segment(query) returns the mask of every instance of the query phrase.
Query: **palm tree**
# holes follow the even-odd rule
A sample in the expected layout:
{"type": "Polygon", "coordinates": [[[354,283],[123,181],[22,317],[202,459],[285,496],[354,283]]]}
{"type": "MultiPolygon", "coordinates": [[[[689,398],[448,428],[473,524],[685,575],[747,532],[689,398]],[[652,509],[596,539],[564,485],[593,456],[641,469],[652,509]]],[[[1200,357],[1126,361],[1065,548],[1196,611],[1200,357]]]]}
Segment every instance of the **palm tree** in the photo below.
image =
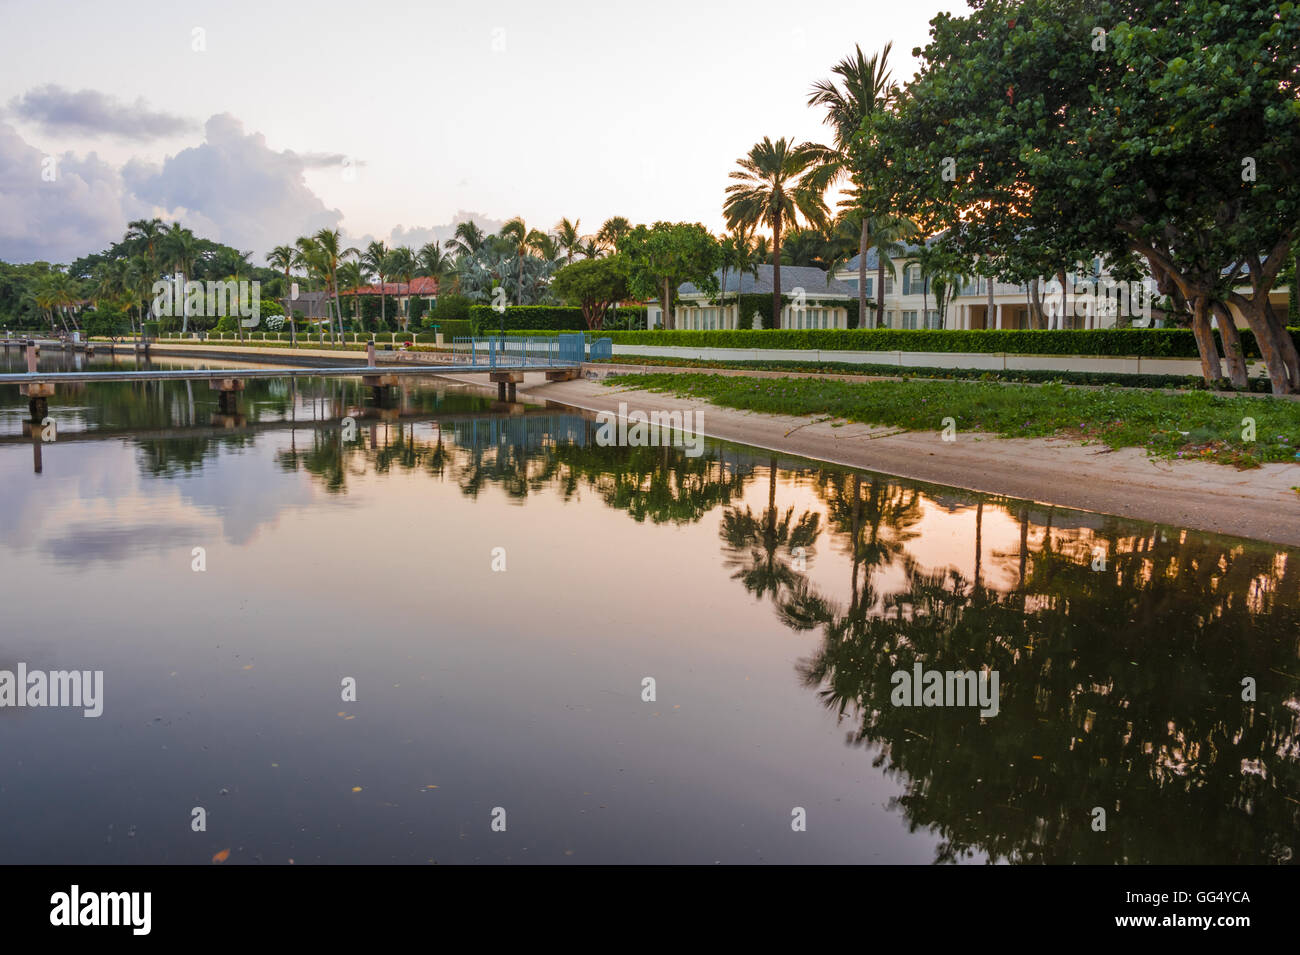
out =
{"type": "MultiPolygon", "coordinates": [[[[855,55],[844,58],[831,69],[843,84],[838,86],[834,78],[814,82],[810,95],[809,106],[824,106],[827,111],[824,121],[834,130],[834,148],[825,150],[820,158],[827,166],[828,185],[847,172],[848,151],[866,118],[887,108],[898,92],[891,81],[887,61],[893,45],[887,42],[879,54],[865,58],[859,45],[855,45],[855,55]]],[[[877,211],[863,208],[859,246],[858,281],[860,323],[866,312],[865,274],[869,237],[870,212],[877,211]]]]}
{"type": "Polygon", "coordinates": [[[400,283],[407,284],[405,303],[400,320],[403,332],[408,331],[409,327],[411,298],[410,289],[410,283],[419,267],[415,254],[409,246],[400,246],[391,251],[386,261],[387,272],[400,283]]]}
{"type": "Polygon", "coordinates": [[[450,256],[435,242],[430,242],[421,247],[417,255],[419,274],[435,279],[441,288],[442,282],[454,274],[454,265],[450,256]]]}
{"type": "Polygon", "coordinates": [[[376,278],[379,284],[381,295],[381,324],[386,326],[386,296],[385,291],[386,279],[390,276],[387,267],[389,251],[386,245],[381,241],[371,241],[360,257],[361,261],[376,278]]]}
{"type": "Polygon", "coordinates": [[[721,245],[723,252],[723,262],[720,300],[724,300],[726,293],[726,282],[728,270],[734,268],[738,273],[738,283],[736,296],[737,310],[737,328],[740,322],[740,301],[744,275],[749,274],[757,278],[759,259],[756,246],[748,232],[742,229],[737,229],[723,239],[721,245]]]}
{"type": "Polygon", "coordinates": [[[524,260],[529,251],[544,243],[547,238],[544,233],[527,227],[522,217],[514,217],[501,228],[499,235],[510,242],[513,254],[517,257],[517,305],[523,306],[523,274],[524,260]]]}
{"type": "Polygon", "coordinates": [[[367,283],[366,267],[361,260],[351,260],[340,265],[338,272],[339,281],[343,289],[353,293],[354,309],[354,322],[360,323],[360,304],[361,298],[358,291],[367,283]]]}
{"type": "Polygon", "coordinates": [[[472,256],[481,248],[485,240],[485,236],[483,232],[473,221],[469,220],[458,224],[451,239],[447,240],[444,244],[446,249],[453,252],[458,256],[472,256]]]}
{"type": "Polygon", "coordinates": [[[596,235],[596,242],[600,245],[613,251],[617,251],[618,245],[624,237],[632,231],[632,225],[627,218],[620,216],[614,216],[605,221],[596,235]]]}
{"type": "Polygon", "coordinates": [[[174,268],[181,276],[181,284],[178,293],[182,301],[182,333],[188,332],[188,301],[184,294],[184,281],[191,274],[198,251],[198,241],[193,232],[176,222],[162,234],[160,241],[160,250],[169,268],[174,268]]]}
{"type": "Polygon", "coordinates": [[[268,266],[283,272],[283,301],[285,317],[290,326],[291,344],[296,344],[296,335],[291,308],[290,272],[300,259],[299,253],[290,245],[281,245],[274,248],[267,256],[268,266]]]}
{"type": "Polygon", "coordinates": [[[49,276],[50,301],[52,307],[58,309],[66,332],[67,330],[67,319],[71,317],[74,329],[80,329],[72,308],[81,300],[79,284],[73,277],[62,271],[56,271],[49,276]]]}
{"type": "Polygon", "coordinates": [[[555,228],[555,240],[559,248],[563,252],[566,264],[571,263],[575,252],[579,250],[582,240],[579,230],[580,219],[571,221],[566,218],[562,218],[555,228]]]}
{"type": "Polygon", "coordinates": [[[360,251],[354,248],[342,248],[342,239],[339,231],[322,228],[313,237],[321,253],[322,261],[332,292],[338,323],[339,340],[342,340],[343,332],[341,310],[339,302],[337,277],[338,267],[349,256],[360,256],[360,251]]]}
{"type": "Polygon", "coordinates": [[[773,234],[773,323],[779,328],[781,309],[780,254],[782,230],[786,225],[795,226],[799,215],[814,225],[823,225],[829,214],[822,196],[825,188],[825,173],[818,168],[819,146],[789,142],[783,137],[773,143],[767,136],[746,155],[736,161],[740,167],[729,175],[738,182],[728,187],[724,207],[728,228],[749,230],[761,225],[769,225],[773,234]]]}
{"type": "MultiPolygon", "coordinates": [[[[868,236],[868,249],[875,248],[878,256],[875,294],[876,298],[876,326],[880,327],[884,322],[885,268],[889,267],[891,273],[897,276],[894,259],[903,255],[907,249],[903,240],[917,233],[917,226],[909,219],[889,213],[884,213],[866,218],[866,229],[868,236]]],[[[863,267],[860,263],[860,276],[863,267]]]]}
{"type": "Polygon", "coordinates": [[[159,243],[164,231],[164,224],[160,218],[155,217],[151,219],[140,219],[129,222],[125,240],[135,252],[143,252],[145,260],[156,275],[157,269],[159,243]]]}

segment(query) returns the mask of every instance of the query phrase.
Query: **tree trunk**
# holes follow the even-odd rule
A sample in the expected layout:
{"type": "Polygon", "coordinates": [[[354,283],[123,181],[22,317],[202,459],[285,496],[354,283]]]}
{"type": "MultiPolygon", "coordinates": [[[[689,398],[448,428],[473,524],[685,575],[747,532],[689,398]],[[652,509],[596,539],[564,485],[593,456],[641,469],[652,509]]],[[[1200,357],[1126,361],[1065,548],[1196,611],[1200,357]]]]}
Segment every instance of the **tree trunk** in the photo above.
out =
{"type": "Polygon", "coordinates": [[[781,218],[779,210],[773,217],[774,240],[773,245],[773,302],[772,327],[780,329],[781,325],[781,292],[780,269],[781,234],[781,218]]]}
{"type": "Polygon", "coordinates": [[[1255,337],[1265,362],[1273,393],[1284,394],[1300,392],[1300,359],[1296,359],[1296,349],[1293,341],[1286,329],[1269,322],[1267,312],[1259,305],[1257,297],[1247,298],[1236,293],[1230,293],[1233,301],[1242,311],[1255,337]]]}
{"type": "Polygon", "coordinates": [[[1069,298],[1067,283],[1067,275],[1065,269],[1059,269],[1056,276],[1061,285],[1062,290],[1061,295],[1062,299],[1061,320],[1060,328],[1072,327],[1073,323],[1067,313],[1069,298]]]}
{"type": "Polygon", "coordinates": [[[1222,377],[1221,361],[1213,335],[1208,323],[1208,300],[1204,294],[1197,294],[1192,303],[1192,325],[1200,356],[1203,377],[1206,383],[1212,385],[1219,381],[1222,377]]]}
{"type": "Polygon", "coordinates": [[[987,308],[985,329],[987,330],[995,328],[995,315],[994,294],[993,277],[990,275],[987,279],[987,308]]]}
{"type": "Polygon", "coordinates": [[[671,278],[666,277],[663,281],[663,286],[664,290],[663,297],[663,321],[664,329],[667,330],[675,328],[675,321],[672,313],[671,300],[671,278]]]}
{"type": "Polygon", "coordinates": [[[1029,283],[1029,291],[1032,322],[1035,329],[1044,329],[1046,325],[1038,277],[1033,277],[1029,283]]]}
{"type": "Polygon", "coordinates": [[[1217,320],[1229,377],[1232,387],[1237,390],[1247,390],[1249,386],[1247,368],[1240,335],[1229,309],[1225,304],[1215,300],[1211,305],[1211,310],[1217,320]]]}
{"type": "Polygon", "coordinates": [[[865,286],[866,268],[866,256],[869,239],[869,220],[864,214],[860,238],[858,276],[858,295],[859,307],[858,312],[859,320],[858,324],[860,328],[866,327],[865,323],[867,319],[865,286]]]}

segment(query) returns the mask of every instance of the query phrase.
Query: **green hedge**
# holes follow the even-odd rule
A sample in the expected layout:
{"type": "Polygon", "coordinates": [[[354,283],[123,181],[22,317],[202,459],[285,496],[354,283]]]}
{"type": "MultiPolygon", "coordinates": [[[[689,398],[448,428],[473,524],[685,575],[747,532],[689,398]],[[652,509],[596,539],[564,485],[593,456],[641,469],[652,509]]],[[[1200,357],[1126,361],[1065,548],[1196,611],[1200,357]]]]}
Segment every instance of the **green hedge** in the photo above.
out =
{"type": "MultiPolygon", "coordinates": [[[[504,322],[506,330],[569,331],[587,331],[587,325],[580,308],[567,306],[509,306],[505,309],[504,322]]],[[[500,331],[503,316],[487,305],[474,305],[469,310],[469,321],[484,334],[500,331]]],[[[614,311],[621,318],[644,315],[644,308],[619,308],[614,311]]]]}
{"type": "Polygon", "coordinates": [[[453,337],[469,337],[472,333],[472,323],[468,320],[438,320],[439,331],[444,335],[444,341],[449,343],[453,337]]]}
{"type": "MultiPolygon", "coordinates": [[[[616,344],[725,348],[994,353],[1049,355],[1198,358],[1198,350],[1191,329],[1128,329],[1084,330],[905,330],[901,329],[654,331],[605,333],[616,344]]],[[[1261,356],[1251,331],[1241,329],[1242,344],[1247,358],[1257,359],[1261,356]]],[[[1292,329],[1293,336],[1300,334],[1300,329],[1292,329]]]]}

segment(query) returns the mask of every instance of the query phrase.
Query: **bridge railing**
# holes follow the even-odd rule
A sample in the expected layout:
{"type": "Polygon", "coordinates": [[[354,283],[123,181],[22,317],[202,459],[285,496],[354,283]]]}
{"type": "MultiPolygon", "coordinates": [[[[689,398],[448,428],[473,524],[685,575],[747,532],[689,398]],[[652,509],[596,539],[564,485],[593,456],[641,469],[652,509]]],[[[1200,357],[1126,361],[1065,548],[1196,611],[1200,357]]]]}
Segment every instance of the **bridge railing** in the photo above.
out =
{"type": "Polygon", "coordinates": [[[494,368],[528,365],[557,365],[583,362],[585,355],[585,338],[581,333],[550,336],[518,336],[452,337],[452,357],[455,364],[494,368]]]}

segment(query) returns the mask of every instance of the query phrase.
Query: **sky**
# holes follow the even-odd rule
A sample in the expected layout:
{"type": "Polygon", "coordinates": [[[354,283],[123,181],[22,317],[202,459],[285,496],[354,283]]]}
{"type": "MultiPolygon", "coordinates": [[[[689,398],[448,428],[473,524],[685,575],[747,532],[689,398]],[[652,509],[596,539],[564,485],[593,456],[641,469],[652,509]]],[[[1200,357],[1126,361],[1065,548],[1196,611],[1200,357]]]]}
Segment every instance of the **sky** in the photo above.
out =
{"type": "Polygon", "coordinates": [[[249,252],[259,265],[272,247],[323,227],[340,227],[351,245],[377,238],[414,247],[449,234],[466,217],[493,229],[514,215],[545,231],[567,216],[587,235],[613,214],[638,222],[695,221],[721,232],[723,196],[734,161],[764,136],[828,140],[821,110],[807,107],[808,88],[859,43],[868,56],[892,40],[893,78],[906,81],[917,69],[911,51],[927,42],[929,19],[942,10],[961,13],[966,3],[828,0],[813,7],[759,0],[659,0],[653,3],[488,0],[472,3],[316,0],[312,2],[15,2],[0,2],[0,260],[69,262],[119,239],[130,219],[157,216],[249,252]]]}

